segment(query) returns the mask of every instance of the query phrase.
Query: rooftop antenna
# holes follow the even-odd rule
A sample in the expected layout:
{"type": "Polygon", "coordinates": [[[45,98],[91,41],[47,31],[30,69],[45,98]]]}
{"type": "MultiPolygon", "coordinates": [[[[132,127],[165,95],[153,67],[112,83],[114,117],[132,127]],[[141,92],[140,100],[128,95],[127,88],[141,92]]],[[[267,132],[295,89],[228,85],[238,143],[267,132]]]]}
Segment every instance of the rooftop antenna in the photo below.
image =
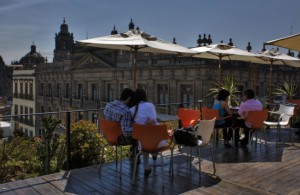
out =
{"type": "Polygon", "coordinates": [[[293,33],[293,25],[291,25],[291,36],[293,33]]]}
{"type": "Polygon", "coordinates": [[[86,31],[86,39],[88,39],[88,31],[86,31]]]}

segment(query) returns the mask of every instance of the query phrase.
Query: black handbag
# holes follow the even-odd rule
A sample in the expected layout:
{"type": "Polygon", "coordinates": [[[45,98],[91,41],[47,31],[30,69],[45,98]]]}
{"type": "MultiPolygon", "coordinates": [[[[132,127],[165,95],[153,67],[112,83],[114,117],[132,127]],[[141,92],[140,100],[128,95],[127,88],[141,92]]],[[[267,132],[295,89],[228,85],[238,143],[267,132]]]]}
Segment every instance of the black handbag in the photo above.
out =
{"type": "Polygon", "coordinates": [[[198,145],[198,138],[193,128],[181,128],[179,129],[174,129],[174,135],[175,141],[177,144],[181,144],[187,146],[194,146],[198,145]]]}

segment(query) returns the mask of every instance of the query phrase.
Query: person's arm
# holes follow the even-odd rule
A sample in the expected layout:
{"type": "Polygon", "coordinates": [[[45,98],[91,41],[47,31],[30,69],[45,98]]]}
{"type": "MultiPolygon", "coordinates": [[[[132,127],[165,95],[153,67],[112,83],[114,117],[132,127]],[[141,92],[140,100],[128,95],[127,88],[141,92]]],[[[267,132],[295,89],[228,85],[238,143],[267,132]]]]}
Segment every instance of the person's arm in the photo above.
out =
{"type": "Polygon", "coordinates": [[[245,118],[245,113],[243,104],[242,102],[238,111],[238,115],[239,114],[241,118],[245,118]]]}
{"type": "Polygon", "coordinates": [[[159,124],[157,120],[157,116],[155,106],[151,103],[149,103],[149,117],[147,123],[148,124],[154,125],[158,125],[159,124]]]}
{"type": "Polygon", "coordinates": [[[232,112],[229,107],[227,102],[226,101],[222,101],[222,105],[224,108],[226,112],[229,116],[232,116],[232,112]]]}

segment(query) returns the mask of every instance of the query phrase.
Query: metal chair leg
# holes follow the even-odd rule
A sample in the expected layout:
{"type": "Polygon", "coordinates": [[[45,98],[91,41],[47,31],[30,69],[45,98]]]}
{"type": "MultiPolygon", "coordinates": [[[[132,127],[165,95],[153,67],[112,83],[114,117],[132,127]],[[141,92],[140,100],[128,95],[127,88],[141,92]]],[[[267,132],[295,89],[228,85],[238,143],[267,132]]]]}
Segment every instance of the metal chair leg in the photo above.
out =
{"type": "Polygon", "coordinates": [[[104,158],[104,150],[107,145],[108,147],[108,144],[107,144],[103,146],[101,153],[100,163],[99,167],[98,174],[100,174],[103,160],[104,158]]]}
{"type": "Polygon", "coordinates": [[[164,188],[165,181],[164,183],[165,179],[164,181],[164,162],[162,152],[160,152],[157,154],[161,156],[161,164],[162,178],[162,187],[164,188]]]}
{"type": "Polygon", "coordinates": [[[121,179],[122,175],[122,148],[120,145],[120,174],[119,178],[121,179]]]}
{"type": "Polygon", "coordinates": [[[267,141],[266,130],[265,129],[263,130],[264,134],[265,142],[265,147],[267,151],[267,141]]]}
{"type": "Polygon", "coordinates": [[[139,156],[143,153],[141,152],[139,152],[136,156],[135,158],[134,165],[133,175],[132,180],[132,184],[135,184],[135,180],[136,174],[137,164],[139,156]]]}
{"type": "Polygon", "coordinates": [[[201,169],[201,155],[200,155],[201,153],[200,149],[201,150],[200,146],[198,146],[198,153],[199,165],[198,163],[199,169],[199,178],[200,180],[202,170],[201,169]]]}
{"type": "Polygon", "coordinates": [[[210,145],[211,155],[211,156],[213,164],[213,168],[214,170],[213,175],[215,175],[216,171],[215,163],[213,151],[212,147],[210,145]]]}

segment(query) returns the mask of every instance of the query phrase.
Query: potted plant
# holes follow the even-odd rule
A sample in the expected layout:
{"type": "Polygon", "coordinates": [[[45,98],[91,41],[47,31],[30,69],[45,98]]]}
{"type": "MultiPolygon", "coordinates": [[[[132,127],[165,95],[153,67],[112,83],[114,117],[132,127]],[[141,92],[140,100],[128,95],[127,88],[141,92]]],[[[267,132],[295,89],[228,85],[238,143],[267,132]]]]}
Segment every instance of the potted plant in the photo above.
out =
{"type": "Polygon", "coordinates": [[[298,86],[298,83],[293,81],[288,81],[286,80],[282,82],[282,86],[275,88],[275,90],[273,92],[274,95],[284,97],[284,95],[287,100],[293,99],[293,98],[296,94],[298,86]]]}
{"type": "Polygon", "coordinates": [[[236,80],[234,79],[232,75],[228,75],[224,78],[223,83],[220,84],[220,89],[218,87],[212,88],[208,90],[210,91],[209,94],[207,96],[213,95],[214,99],[216,97],[219,91],[221,89],[225,89],[225,90],[229,91],[230,95],[228,103],[229,106],[237,106],[239,105],[237,93],[241,92],[237,89],[238,86],[236,80]]]}

